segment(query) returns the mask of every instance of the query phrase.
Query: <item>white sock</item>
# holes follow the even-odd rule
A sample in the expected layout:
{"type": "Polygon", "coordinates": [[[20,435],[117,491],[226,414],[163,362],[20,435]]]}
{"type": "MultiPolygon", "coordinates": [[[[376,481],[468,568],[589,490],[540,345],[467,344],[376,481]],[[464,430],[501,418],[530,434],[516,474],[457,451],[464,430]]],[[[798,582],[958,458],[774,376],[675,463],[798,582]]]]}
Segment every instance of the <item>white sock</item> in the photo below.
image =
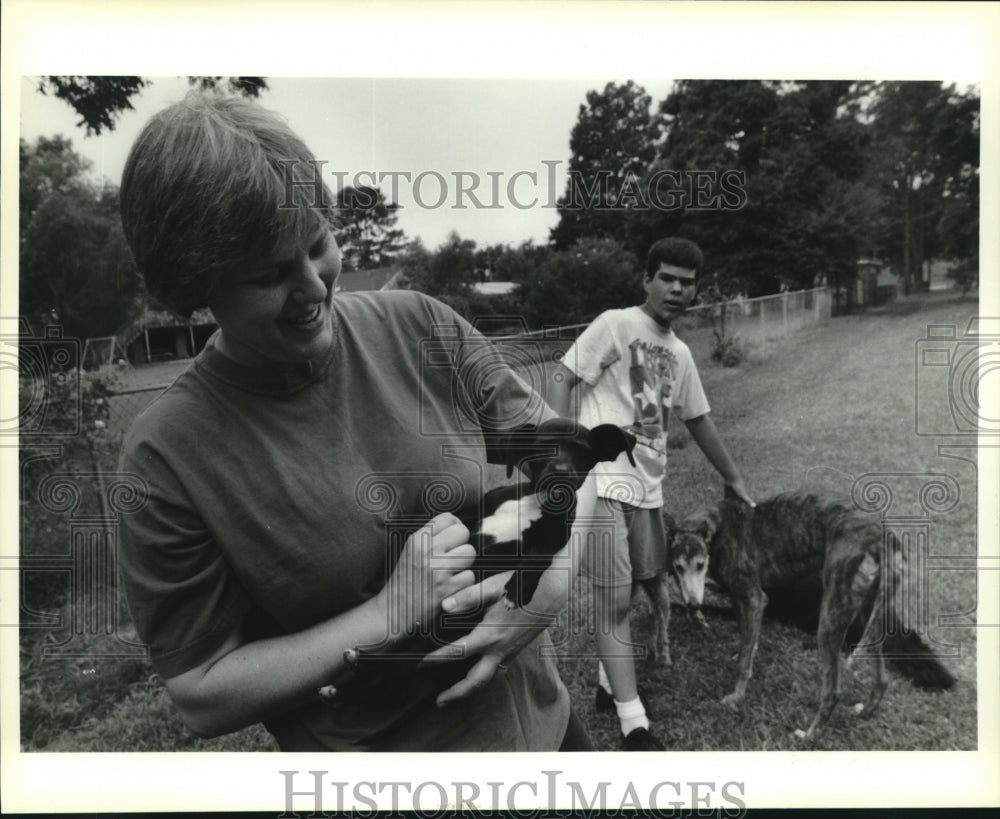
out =
{"type": "Polygon", "coordinates": [[[628,702],[623,703],[615,700],[615,705],[620,722],[623,735],[627,736],[634,730],[638,728],[649,728],[650,723],[640,698],[638,697],[628,702]]]}
{"type": "Polygon", "coordinates": [[[610,694],[614,694],[606,673],[603,663],[599,660],[598,665],[598,685],[605,691],[610,694]]]}

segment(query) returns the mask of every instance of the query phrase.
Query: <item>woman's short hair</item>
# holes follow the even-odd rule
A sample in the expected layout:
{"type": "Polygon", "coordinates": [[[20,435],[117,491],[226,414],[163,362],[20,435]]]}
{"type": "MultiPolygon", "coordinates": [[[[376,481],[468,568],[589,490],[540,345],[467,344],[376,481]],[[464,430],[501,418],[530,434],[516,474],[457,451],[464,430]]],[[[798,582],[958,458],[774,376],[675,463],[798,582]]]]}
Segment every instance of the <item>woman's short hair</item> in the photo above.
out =
{"type": "Polygon", "coordinates": [[[272,254],[280,241],[305,241],[332,219],[334,200],[321,178],[322,165],[280,116],[245,98],[193,91],[185,99],[157,113],[144,127],[131,148],[123,174],[120,195],[121,218],[127,242],[150,293],[166,306],[185,316],[207,304],[225,272],[272,254]]]}
{"type": "Polygon", "coordinates": [[[651,279],[662,264],[666,264],[699,272],[703,262],[703,255],[698,245],[691,240],[678,237],[669,237],[658,241],[651,246],[647,256],[646,273],[646,278],[651,279]]]}

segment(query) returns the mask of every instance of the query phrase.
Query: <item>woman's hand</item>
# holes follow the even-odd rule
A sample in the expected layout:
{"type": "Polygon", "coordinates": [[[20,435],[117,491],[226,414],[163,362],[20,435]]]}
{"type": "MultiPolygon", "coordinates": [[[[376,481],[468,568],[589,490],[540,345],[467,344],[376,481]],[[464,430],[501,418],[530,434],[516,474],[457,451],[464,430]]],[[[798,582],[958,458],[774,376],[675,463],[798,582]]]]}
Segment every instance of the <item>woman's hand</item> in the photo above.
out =
{"type": "Polygon", "coordinates": [[[250,642],[240,626],[215,651],[196,667],[165,680],[167,689],[189,728],[199,736],[206,737],[228,733],[315,701],[316,692],[346,671],[344,653],[355,646],[376,644],[392,637],[401,638],[417,631],[439,613],[443,600],[466,591],[475,579],[469,568],[475,556],[466,527],[453,515],[442,513],[408,538],[389,580],[376,596],[357,606],[299,632],[250,642]]]}
{"type": "Polygon", "coordinates": [[[554,616],[512,606],[504,594],[504,588],[512,573],[506,572],[488,578],[481,583],[466,588],[445,600],[443,608],[447,613],[456,614],[487,607],[484,617],[472,632],[455,642],[437,649],[426,656],[420,664],[447,662],[478,655],[479,659],[464,678],[440,694],[435,702],[439,707],[470,694],[490,683],[496,674],[504,671],[504,663],[522,650],[553,622],[554,616]]]}
{"type": "Polygon", "coordinates": [[[514,607],[505,596],[504,589],[513,572],[498,574],[460,590],[442,601],[442,610],[448,614],[459,614],[486,608],[484,618],[468,635],[427,655],[420,664],[446,662],[476,656],[480,657],[464,678],[440,694],[436,700],[438,707],[473,693],[491,682],[497,673],[504,673],[504,664],[536,639],[541,631],[551,626],[568,601],[573,582],[578,572],[586,540],[585,536],[592,524],[596,502],[596,482],[591,474],[577,492],[577,515],[567,544],[553,556],[551,565],[545,570],[527,608],[514,607]]]}
{"type": "Polygon", "coordinates": [[[385,614],[390,638],[416,633],[423,627],[429,628],[431,621],[441,609],[444,600],[473,584],[475,577],[470,569],[475,557],[475,549],[468,541],[469,531],[453,514],[445,513],[435,517],[407,539],[398,561],[388,581],[378,595],[378,604],[385,614]]]}

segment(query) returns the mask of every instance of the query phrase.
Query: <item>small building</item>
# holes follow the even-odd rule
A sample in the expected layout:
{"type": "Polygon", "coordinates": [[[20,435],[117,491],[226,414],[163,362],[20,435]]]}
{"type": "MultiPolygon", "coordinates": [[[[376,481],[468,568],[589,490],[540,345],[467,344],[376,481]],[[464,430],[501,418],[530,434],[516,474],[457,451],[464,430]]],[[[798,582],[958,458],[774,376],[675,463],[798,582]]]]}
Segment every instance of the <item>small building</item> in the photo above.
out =
{"type": "Polygon", "coordinates": [[[484,281],[475,283],[472,286],[473,291],[486,296],[502,296],[507,295],[513,292],[517,286],[516,282],[484,281]]]}
{"type": "Polygon", "coordinates": [[[122,349],[128,361],[134,365],[191,358],[203,349],[208,339],[218,327],[209,309],[196,310],[188,320],[168,311],[149,308],[138,318],[126,325],[117,333],[118,349],[122,349]]]}
{"type": "Polygon", "coordinates": [[[840,285],[831,287],[834,299],[833,310],[835,314],[852,312],[864,308],[882,305],[894,300],[898,294],[897,277],[888,265],[876,258],[862,258],[857,261],[856,275],[853,280],[840,285]]]}

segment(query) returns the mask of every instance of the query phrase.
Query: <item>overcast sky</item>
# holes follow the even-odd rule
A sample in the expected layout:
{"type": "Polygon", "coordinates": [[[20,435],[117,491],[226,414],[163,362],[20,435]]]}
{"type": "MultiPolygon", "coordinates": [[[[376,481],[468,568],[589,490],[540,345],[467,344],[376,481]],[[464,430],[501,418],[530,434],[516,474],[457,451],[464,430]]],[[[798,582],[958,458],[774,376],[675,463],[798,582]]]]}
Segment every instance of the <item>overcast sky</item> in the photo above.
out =
{"type": "MultiPolygon", "coordinates": [[[[261,97],[261,103],[281,113],[322,161],[325,177],[334,191],[343,184],[377,184],[390,198],[395,185],[401,207],[399,225],[410,238],[420,237],[431,249],[441,243],[451,229],[479,244],[501,242],[515,245],[529,239],[543,244],[558,218],[552,204],[565,188],[570,133],[588,89],[602,89],[611,78],[577,79],[296,79],[268,78],[269,89],[261,97]]],[[[118,184],[128,148],[149,116],[187,92],[187,80],[179,77],[159,77],[134,100],[135,110],[123,113],[113,132],[89,136],[76,123],[79,118],[66,102],[38,93],[33,79],[22,78],[21,135],[28,140],[60,133],[72,138],[75,149],[93,163],[92,174],[118,184]]],[[[653,98],[653,107],[670,92],[671,79],[658,78],[638,81],[653,98]]]]}

